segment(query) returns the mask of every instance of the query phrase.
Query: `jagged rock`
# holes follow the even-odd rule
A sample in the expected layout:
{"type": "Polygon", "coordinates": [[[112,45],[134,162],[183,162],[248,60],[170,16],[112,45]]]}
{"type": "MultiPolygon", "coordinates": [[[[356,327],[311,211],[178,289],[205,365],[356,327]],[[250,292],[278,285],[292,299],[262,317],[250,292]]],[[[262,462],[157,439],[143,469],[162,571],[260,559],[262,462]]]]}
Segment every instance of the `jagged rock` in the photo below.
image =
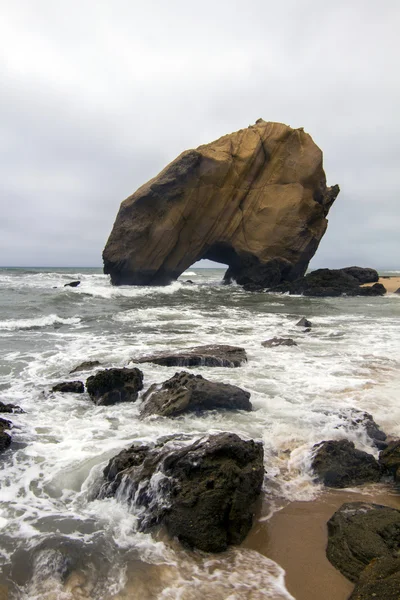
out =
{"type": "Polygon", "coordinates": [[[12,404],[4,404],[4,403],[0,401],[0,413],[24,413],[23,408],[22,410],[19,406],[12,404]]]}
{"type": "Polygon", "coordinates": [[[79,286],[81,282],[82,281],[76,280],[78,281],[74,281],[64,284],[64,287],[72,287],[74,288],[79,286]]]}
{"type": "Polygon", "coordinates": [[[374,283],[379,281],[379,276],[378,272],[374,269],[370,268],[365,268],[355,266],[351,267],[347,267],[340,270],[356,279],[360,284],[370,283],[374,283]]]}
{"type": "Polygon", "coordinates": [[[327,297],[335,297],[344,295],[351,296],[377,296],[384,295],[386,291],[385,287],[379,283],[369,286],[364,287],[360,285],[360,281],[350,274],[344,269],[319,269],[293,281],[284,283],[269,289],[269,291],[296,294],[301,294],[306,296],[327,297]]]}
{"type": "Polygon", "coordinates": [[[145,396],[145,400],[141,413],[143,417],[156,414],[161,416],[172,417],[185,412],[218,409],[244,410],[251,411],[252,406],[249,400],[251,394],[234,385],[208,381],[201,376],[185,372],[179,372],[160,386],[153,386],[145,396]]]}
{"type": "Polygon", "coordinates": [[[95,361],[85,361],[80,364],[70,371],[70,374],[73,374],[77,372],[82,371],[90,370],[96,367],[101,365],[101,363],[97,360],[93,360],[95,361]]]}
{"type": "Polygon", "coordinates": [[[379,462],[385,472],[393,476],[396,482],[400,482],[400,440],[390,442],[387,446],[388,447],[381,452],[380,451],[379,462]]]}
{"type": "Polygon", "coordinates": [[[339,488],[349,487],[366,483],[379,481],[381,474],[381,469],[378,463],[372,455],[356,449],[353,442],[344,439],[339,441],[331,440],[322,442],[314,446],[315,453],[312,463],[312,468],[318,479],[328,487],[339,488]]]}
{"type": "MultiPolygon", "coordinates": [[[[390,507],[362,502],[344,503],[334,514],[328,522],[328,541],[326,553],[329,560],[341,573],[351,581],[356,582],[363,570],[373,559],[381,557],[396,557],[400,549],[400,511],[390,507]]],[[[376,599],[383,600],[381,596],[376,599]]]]}
{"type": "Polygon", "coordinates": [[[311,329],[312,325],[312,324],[309,320],[304,317],[303,316],[296,324],[296,326],[303,327],[308,328],[306,329],[311,329]]]}
{"type": "Polygon", "coordinates": [[[296,346],[298,345],[293,339],[289,338],[281,338],[275,337],[265,341],[260,344],[265,347],[286,346],[296,346]]]}
{"type": "Polygon", "coordinates": [[[187,546],[209,552],[225,551],[228,545],[241,543],[251,528],[255,503],[261,491],[264,473],[262,444],[252,440],[246,441],[231,433],[222,433],[201,439],[189,445],[176,436],[161,441],[154,447],[135,445],[111,459],[104,471],[105,482],[99,493],[99,497],[117,495],[134,502],[137,508],[143,510],[139,514],[139,529],[145,531],[157,524],[163,524],[172,537],[176,537],[187,546]]]}
{"type": "Polygon", "coordinates": [[[1,453],[9,447],[11,443],[11,436],[5,431],[12,427],[12,423],[9,421],[5,419],[0,418],[0,453],[1,453]]]}
{"type": "Polygon", "coordinates": [[[303,275],[326,229],[328,212],[339,192],[339,186],[327,187],[322,164],[322,152],[303,129],[294,129],[281,123],[269,123],[260,119],[256,124],[193,150],[184,152],[153,179],[146,183],[122,203],[111,233],[103,253],[104,272],[110,274],[113,285],[162,285],[170,283],[199,259],[206,258],[229,265],[225,281],[234,279],[241,285],[253,284],[263,289],[303,275]]]}
{"type": "Polygon", "coordinates": [[[84,393],[84,386],[83,382],[79,381],[70,381],[66,382],[61,382],[52,387],[52,392],[71,393],[84,393]]]}
{"type": "Polygon", "coordinates": [[[387,436],[380,428],[374,420],[371,414],[354,408],[350,408],[345,410],[341,410],[337,415],[344,421],[343,426],[347,428],[351,431],[361,426],[365,431],[369,438],[373,440],[376,447],[380,449],[386,448],[387,446],[386,440],[387,436]]]}
{"type": "Polygon", "coordinates": [[[383,557],[381,558],[373,559],[369,564],[362,572],[353,592],[348,600],[399,600],[400,582],[400,558],[383,557]]]}
{"type": "Polygon", "coordinates": [[[132,360],[137,363],[154,363],[163,366],[172,366],[187,367],[196,366],[219,367],[239,367],[248,360],[244,349],[239,347],[226,345],[211,345],[209,346],[201,346],[183,349],[175,352],[162,352],[132,360]]]}
{"type": "Polygon", "coordinates": [[[98,405],[111,405],[120,402],[132,402],[136,401],[139,392],[143,387],[143,374],[138,368],[113,368],[100,371],[94,375],[90,376],[86,382],[86,388],[92,400],[98,405]]]}
{"type": "Polygon", "coordinates": [[[399,288],[393,293],[397,294],[400,294],[400,288],[399,288]]]}

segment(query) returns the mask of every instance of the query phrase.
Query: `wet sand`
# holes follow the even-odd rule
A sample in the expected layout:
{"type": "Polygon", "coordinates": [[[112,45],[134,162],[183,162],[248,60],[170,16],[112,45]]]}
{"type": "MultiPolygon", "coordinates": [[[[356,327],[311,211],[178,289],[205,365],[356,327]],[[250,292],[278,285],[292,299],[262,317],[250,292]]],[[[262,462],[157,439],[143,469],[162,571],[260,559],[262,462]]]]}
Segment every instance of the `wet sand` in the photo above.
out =
{"type": "MultiPolygon", "coordinates": [[[[393,293],[400,288],[400,277],[380,277],[379,279],[379,283],[381,283],[386,289],[388,293],[393,293]]],[[[371,286],[374,284],[364,284],[363,287],[366,286],[371,286]]]]}
{"type": "Polygon", "coordinates": [[[363,501],[387,505],[400,509],[400,495],[389,488],[381,488],[370,494],[351,493],[340,490],[327,491],[315,501],[305,502],[292,502],[274,514],[270,520],[257,523],[243,546],[256,550],[275,561],[286,570],[286,586],[290,593],[298,600],[347,600],[354,586],[332,566],[326,557],[327,532],[326,523],[336,510],[345,502],[363,501]]]}

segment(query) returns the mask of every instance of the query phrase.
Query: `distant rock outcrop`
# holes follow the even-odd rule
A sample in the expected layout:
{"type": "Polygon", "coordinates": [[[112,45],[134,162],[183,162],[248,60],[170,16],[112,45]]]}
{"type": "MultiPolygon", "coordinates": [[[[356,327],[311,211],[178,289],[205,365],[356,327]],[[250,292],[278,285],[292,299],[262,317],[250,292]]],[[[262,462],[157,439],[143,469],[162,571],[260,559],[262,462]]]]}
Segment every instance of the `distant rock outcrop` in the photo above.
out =
{"type": "Polygon", "coordinates": [[[267,122],[259,119],[256,124],[221,138],[209,144],[184,152],[155,177],[122,202],[117,218],[103,253],[104,272],[110,274],[113,285],[165,285],[174,280],[197,260],[206,258],[229,265],[225,280],[235,279],[239,284],[268,287],[303,276],[327,227],[326,217],[339,192],[339,186],[327,187],[321,151],[302,128],[294,129],[284,124],[267,122]]]}

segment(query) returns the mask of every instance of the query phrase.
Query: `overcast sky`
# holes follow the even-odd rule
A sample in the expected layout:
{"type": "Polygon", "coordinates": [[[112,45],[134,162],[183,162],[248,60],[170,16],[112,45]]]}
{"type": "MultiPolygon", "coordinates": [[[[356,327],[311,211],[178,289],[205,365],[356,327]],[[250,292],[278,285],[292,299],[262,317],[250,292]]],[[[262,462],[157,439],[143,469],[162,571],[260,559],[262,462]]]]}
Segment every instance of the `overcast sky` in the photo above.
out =
{"type": "Polygon", "coordinates": [[[342,190],[330,213],[328,229],[311,267],[353,265],[400,268],[399,202],[400,128],[400,0],[336,0],[330,3],[319,0],[239,0],[146,0],[85,0],[62,2],[51,0],[0,0],[0,265],[100,266],[102,252],[121,201],[183,151],[263,119],[305,128],[323,150],[328,184],[339,184],[342,190]]]}

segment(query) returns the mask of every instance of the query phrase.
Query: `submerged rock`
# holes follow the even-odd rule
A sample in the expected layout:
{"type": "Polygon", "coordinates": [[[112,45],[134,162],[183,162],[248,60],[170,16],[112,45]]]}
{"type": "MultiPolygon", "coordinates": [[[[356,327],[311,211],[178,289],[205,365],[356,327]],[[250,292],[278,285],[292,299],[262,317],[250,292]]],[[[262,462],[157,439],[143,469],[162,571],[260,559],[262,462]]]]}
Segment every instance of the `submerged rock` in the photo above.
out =
{"type": "Polygon", "coordinates": [[[252,406],[249,400],[251,394],[234,385],[209,381],[201,376],[185,372],[179,372],[160,386],[152,387],[145,396],[145,401],[141,412],[142,416],[157,415],[172,417],[185,412],[218,409],[242,410],[251,411],[252,406]]]}
{"type": "Polygon", "coordinates": [[[247,356],[245,350],[240,347],[225,345],[210,345],[183,349],[175,352],[162,352],[132,360],[137,363],[154,363],[163,366],[172,366],[187,367],[196,366],[219,367],[238,367],[247,361],[247,356]]]}
{"type": "Polygon", "coordinates": [[[138,368],[110,368],[99,372],[89,377],[86,382],[86,388],[92,400],[98,405],[110,405],[121,402],[132,402],[136,401],[139,392],[143,387],[143,374],[138,368]]]}
{"type": "Polygon", "coordinates": [[[311,322],[307,319],[304,317],[303,316],[296,324],[296,326],[303,327],[310,329],[312,326],[312,322],[311,322]]]}
{"type": "MultiPolygon", "coordinates": [[[[400,511],[390,507],[381,505],[361,502],[345,503],[334,514],[328,522],[328,541],[326,553],[329,560],[341,573],[351,581],[356,582],[364,569],[373,559],[381,557],[397,557],[400,550],[400,511]]],[[[383,596],[378,596],[376,600],[386,598],[383,596]]]]}
{"type": "Polygon", "coordinates": [[[74,288],[79,286],[81,282],[82,281],[76,280],[78,281],[74,281],[64,284],[64,287],[72,287],[74,288]]]}
{"type": "Polygon", "coordinates": [[[246,441],[231,433],[222,433],[201,439],[189,445],[183,443],[178,436],[162,441],[154,447],[135,445],[111,459],[104,471],[105,481],[98,496],[105,497],[117,494],[135,503],[136,507],[144,509],[139,518],[139,529],[145,531],[157,524],[163,524],[172,537],[176,537],[187,546],[209,552],[222,552],[231,544],[239,544],[244,540],[252,525],[254,505],[260,493],[264,475],[262,444],[252,440],[246,441]]]}
{"type": "Polygon", "coordinates": [[[52,392],[71,393],[84,393],[84,386],[83,382],[79,381],[68,381],[66,382],[61,382],[52,387],[52,392]]]}
{"type": "Polygon", "coordinates": [[[83,371],[90,370],[98,366],[101,366],[101,363],[97,360],[93,360],[95,361],[85,361],[80,364],[70,371],[70,374],[73,374],[77,372],[83,371]]]}
{"type": "Polygon", "coordinates": [[[293,339],[289,338],[281,338],[275,337],[265,341],[260,344],[265,347],[286,346],[296,346],[298,345],[293,339]]]}
{"type": "Polygon", "coordinates": [[[5,419],[0,418],[0,453],[1,453],[8,448],[11,444],[11,437],[7,432],[6,430],[10,429],[12,427],[12,423],[9,421],[5,419]]]}
{"type": "MultiPolygon", "coordinates": [[[[353,431],[361,427],[372,441],[373,440],[375,446],[380,449],[386,448],[388,444],[386,443],[387,435],[380,428],[374,420],[371,414],[354,408],[342,409],[339,413],[333,413],[343,420],[343,424],[337,426],[337,428],[345,428],[349,431],[353,431]]],[[[329,411],[325,414],[328,414],[332,411],[329,411]]]]}
{"type": "Polygon", "coordinates": [[[353,442],[344,439],[337,441],[333,440],[321,442],[313,447],[315,453],[312,463],[312,468],[319,480],[329,487],[338,488],[344,488],[371,482],[378,482],[381,476],[381,469],[378,463],[372,455],[356,449],[353,442]]]}
{"type": "Polygon", "coordinates": [[[23,408],[22,410],[19,406],[12,404],[6,404],[0,401],[0,413],[24,413],[23,408]]]}
{"type": "Polygon", "coordinates": [[[301,294],[306,296],[327,297],[335,297],[344,295],[351,296],[378,296],[386,294],[386,288],[380,283],[376,283],[371,286],[364,287],[360,285],[360,280],[347,272],[346,269],[319,269],[293,281],[284,283],[274,287],[269,290],[275,292],[288,292],[291,294],[301,294]]]}
{"type": "Polygon", "coordinates": [[[146,183],[122,203],[103,253],[104,272],[110,274],[114,285],[165,285],[174,280],[197,260],[205,258],[229,265],[225,280],[235,279],[239,284],[268,287],[303,276],[327,227],[327,214],[339,192],[339,186],[327,187],[322,162],[322,152],[302,128],[294,129],[281,123],[269,123],[259,119],[256,124],[193,150],[184,152],[153,179],[146,183]]]}
{"type": "Polygon", "coordinates": [[[353,592],[348,600],[399,600],[400,596],[400,558],[393,558],[388,556],[372,560],[366,568],[362,572],[353,592]]]}

